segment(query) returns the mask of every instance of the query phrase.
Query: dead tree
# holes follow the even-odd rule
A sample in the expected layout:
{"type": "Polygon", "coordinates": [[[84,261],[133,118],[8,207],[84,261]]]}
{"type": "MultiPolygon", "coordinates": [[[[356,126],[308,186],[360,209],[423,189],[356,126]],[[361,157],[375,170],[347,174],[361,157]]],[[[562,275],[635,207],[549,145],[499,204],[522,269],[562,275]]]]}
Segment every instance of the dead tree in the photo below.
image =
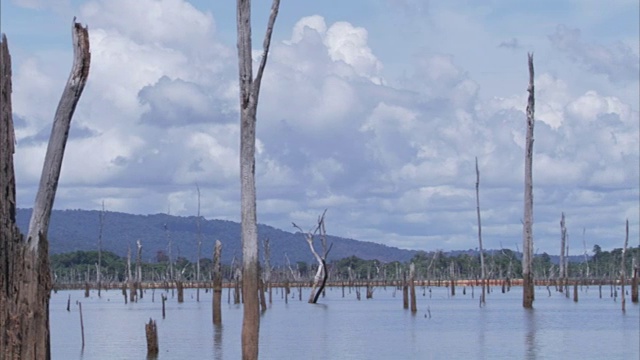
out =
{"type": "Polygon", "coordinates": [[[218,240],[216,240],[214,248],[213,261],[213,299],[212,303],[213,311],[213,321],[214,325],[221,325],[221,308],[222,286],[222,272],[221,259],[222,243],[218,240]]]}
{"type": "Polygon", "coordinates": [[[199,299],[200,288],[199,284],[201,280],[200,271],[201,271],[200,267],[200,263],[202,243],[202,235],[200,221],[200,209],[201,205],[200,198],[200,190],[198,185],[196,183],[197,195],[197,214],[196,218],[197,238],[197,248],[196,271],[196,282],[198,285],[196,288],[196,301],[199,302],[200,298],[199,299]]]}
{"type": "Polygon", "coordinates": [[[105,210],[104,205],[104,201],[102,201],[102,207],[99,216],[99,223],[98,246],[98,262],[96,266],[96,279],[98,291],[98,297],[101,297],[101,269],[102,261],[101,263],[102,257],[102,239],[104,224],[105,210]]]}
{"type": "Polygon", "coordinates": [[[563,293],[563,288],[567,281],[567,273],[565,259],[565,254],[566,240],[567,230],[565,224],[565,220],[564,211],[561,214],[560,229],[561,227],[561,244],[559,266],[559,274],[560,282],[559,291],[563,293]]]}
{"type": "Polygon", "coordinates": [[[523,232],[523,251],[522,262],[523,284],[523,308],[532,308],[534,299],[534,287],[532,267],[533,263],[533,235],[532,231],[533,219],[533,197],[532,174],[533,150],[533,137],[535,118],[534,116],[535,106],[534,75],[533,54],[529,53],[528,56],[529,80],[528,93],[528,102],[526,110],[527,119],[526,120],[527,126],[525,148],[525,166],[524,189],[524,209],[523,232]]]}
{"type": "Polygon", "coordinates": [[[136,293],[135,283],[134,279],[132,275],[131,264],[131,247],[129,246],[127,254],[127,261],[126,265],[127,269],[127,281],[129,292],[129,300],[131,303],[136,302],[136,298],[137,292],[136,293]]]}
{"type": "Polygon", "coordinates": [[[481,224],[481,217],[480,210],[479,195],[480,175],[478,165],[478,160],[476,156],[475,160],[476,180],[476,204],[478,228],[478,236],[480,257],[481,273],[481,282],[482,290],[480,300],[480,306],[483,306],[485,304],[486,296],[485,298],[486,290],[486,277],[484,257],[482,237],[481,224]]]}
{"type": "Polygon", "coordinates": [[[137,243],[136,268],[135,285],[135,289],[139,290],[138,291],[138,298],[142,299],[143,297],[142,280],[142,258],[141,260],[142,254],[142,247],[141,242],[138,238],[137,243]]]}
{"type": "Polygon", "coordinates": [[[326,269],[326,258],[331,249],[332,243],[327,249],[326,238],[326,233],[324,220],[327,209],[318,219],[318,222],[314,230],[306,233],[298,226],[294,223],[292,223],[294,227],[300,230],[304,234],[311,251],[318,263],[318,266],[310,294],[308,303],[316,303],[325,286],[328,277],[328,273],[326,269]],[[323,250],[323,256],[320,256],[315,249],[313,244],[314,236],[319,234],[323,250]]]}
{"type": "Polygon", "coordinates": [[[65,147],[72,117],[89,75],[90,59],[88,30],[74,20],[72,26],[74,57],[72,69],[56,111],[31,219],[26,238],[21,234],[16,224],[16,203],[13,159],[15,140],[12,117],[11,96],[11,61],[6,36],[0,42],[0,187],[0,268],[0,319],[0,359],[50,359],[49,306],[51,282],[47,236],[50,218],[58,183],[65,147]]]}
{"type": "Polygon", "coordinates": [[[255,162],[256,118],[260,86],[266,64],[273,29],[279,8],[279,0],[273,0],[263,44],[263,52],[257,70],[255,80],[253,76],[253,65],[251,31],[251,0],[237,0],[237,44],[239,68],[241,144],[240,148],[241,208],[241,237],[243,256],[243,288],[244,298],[242,336],[242,359],[258,359],[259,330],[260,314],[259,309],[258,294],[259,268],[256,205],[255,162]]]}
{"type": "Polygon", "coordinates": [[[264,255],[263,253],[264,261],[264,282],[265,286],[268,291],[268,301],[270,305],[272,302],[272,298],[271,275],[271,271],[270,256],[271,258],[270,242],[269,238],[265,238],[263,246],[264,246],[264,255]]]}
{"type": "Polygon", "coordinates": [[[628,246],[629,232],[629,222],[627,218],[625,229],[625,237],[624,246],[622,250],[621,257],[621,268],[620,272],[621,284],[621,301],[622,311],[625,312],[626,310],[625,286],[626,276],[625,278],[626,272],[626,268],[625,264],[626,256],[626,251],[628,246]]]}
{"type": "Polygon", "coordinates": [[[415,265],[413,262],[410,264],[409,277],[409,281],[410,303],[410,310],[412,314],[415,314],[417,311],[416,295],[415,288],[415,265]]]}

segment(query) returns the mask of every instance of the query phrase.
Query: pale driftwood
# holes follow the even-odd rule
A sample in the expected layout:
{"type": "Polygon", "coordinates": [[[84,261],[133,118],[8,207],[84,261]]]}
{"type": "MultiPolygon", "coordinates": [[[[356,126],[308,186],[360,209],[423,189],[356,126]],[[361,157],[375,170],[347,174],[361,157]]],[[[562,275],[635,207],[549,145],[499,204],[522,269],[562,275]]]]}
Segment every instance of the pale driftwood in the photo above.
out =
{"type": "Polygon", "coordinates": [[[626,279],[626,267],[625,263],[626,257],[626,251],[628,246],[629,234],[629,222],[627,218],[625,228],[625,238],[624,245],[622,250],[621,259],[621,268],[620,272],[621,284],[621,301],[622,311],[625,312],[626,310],[625,283],[626,279]]]}
{"type": "Polygon", "coordinates": [[[565,256],[566,240],[567,230],[565,224],[565,216],[563,211],[561,214],[560,229],[561,227],[561,244],[559,266],[559,275],[560,285],[559,289],[561,293],[563,290],[564,284],[566,284],[567,278],[567,273],[566,269],[565,256]]]}
{"type": "Polygon", "coordinates": [[[476,180],[476,207],[477,213],[478,233],[479,249],[480,253],[481,273],[481,284],[482,288],[480,300],[480,306],[483,306],[486,302],[486,277],[484,255],[483,249],[480,207],[479,196],[480,174],[478,164],[478,160],[476,156],[475,160],[476,180]]]}
{"type": "Polygon", "coordinates": [[[214,248],[213,261],[213,299],[212,303],[213,321],[214,325],[221,325],[222,320],[221,309],[222,285],[222,270],[221,261],[222,243],[218,240],[216,240],[214,248]]]}
{"type": "Polygon", "coordinates": [[[241,142],[240,149],[241,207],[241,237],[243,256],[243,296],[244,300],[242,333],[241,337],[242,349],[242,359],[258,359],[259,327],[260,318],[258,296],[259,283],[257,222],[256,207],[255,166],[256,114],[261,81],[267,61],[273,27],[278,13],[280,0],[273,0],[263,44],[263,51],[255,79],[252,71],[253,65],[251,31],[251,0],[237,0],[237,44],[239,68],[241,142]]]}
{"type": "Polygon", "coordinates": [[[532,231],[533,219],[533,194],[532,173],[533,151],[533,137],[535,118],[535,100],[534,77],[533,54],[529,53],[528,56],[529,81],[528,92],[528,101],[526,111],[526,123],[527,127],[525,145],[525,161],[524,192],[524,209],[523,232],[523,252],[522,261],[523,283],[523,308],[532,308],[534,299],[534,286],[532,269],[533,255],[533,235],[532,231]]]}
{"type": "Polygon", "coordinates": [[[54,122],[45,158],[42,175],[27,236],[26,238],[20,233],[15,223],[16,206],[13,158],[15,141],[12,118],[11,99],[11,62],[6,37],[2,37],[0,44],[0,184],[2,188],[0,198],[0,267],[5,270],[0,272],[0,345],[0,359],[50,359],[49,310],[49,301],[51,286],[47,233],[50,215],[57,187],[70,121],[87,79],[89,71],[90,59],[88,29],[73,20],[72,29],[74,55],[73,66],[54,118],[54,122]]]}

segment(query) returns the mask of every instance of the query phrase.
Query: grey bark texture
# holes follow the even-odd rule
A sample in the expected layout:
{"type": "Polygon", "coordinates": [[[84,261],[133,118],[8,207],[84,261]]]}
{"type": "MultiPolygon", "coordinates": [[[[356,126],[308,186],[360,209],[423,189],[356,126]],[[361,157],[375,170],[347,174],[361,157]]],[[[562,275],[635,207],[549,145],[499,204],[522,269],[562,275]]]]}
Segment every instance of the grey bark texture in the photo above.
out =
{"type": "Polygon", "coordinates": [[[87,80],[90,62],[88,29],[73,20],[72,31],[74,57],[72,69],[55,114],[53,126],[45,157],[41,179],[34,206],[27,237],[23,236],[18,230],[15,217],[16,211],[15,183],[13,159],[15,141],[11,105],[11,61],[6,36],[0,42],[0,184],[1,188],[0,203],[0,268],[0,319],[0,360],[21,359],[50,359],[49,304],[51,285],[47,235],[50,216],[54,200],[71,119],[87,80]]]}
{"type": "Polygon", "coordinates": [[[486,301],[485,293],[486,295],[486,278],[485,263],[484,258],[482,237],[481,222],[481,218],[479,196],[480,174],[478,164],[478,160],[476,156],[475,160],[476,180],[476,208],[477,212],[478,232],[479,249],[480,253],[481,273],[481,280],[482,288],[480,300],[480,306],[483,306],[486,301]]]}
{"type": "Polygon", "coordinates": [[[561,229],[561,244],[559,266],[559,272],[560,284],[559,288],[561,293],[563,290],[563,288],[567,281],[567,271],[565,265],[566,265],[565,258],[566,239],[567,231],[565,224],[565,216],[563,211],[561,217],[560,225],[561,229]]]}
{"type": "Polygon", "coordinates": [[[533,53],[528,54],[528,66],[529,72],[528,101],[526,111],[526,122],[527,128],[526,132],[525,153],[524,201],[523,240],[523,254],[522,261],[523,283],[523,308],[532,308],[534,299],[534,286],[532,269],[533,253],[533,236],[532,232],[533,218],[533,192],[532,177],[533,145],[534,141],[533,137],[535,118],[535,101],[534,78],[533,53]]]}
{"type": "Polygon", "coordinates": [[[278,12],[280,0],[273,0],[263,44],[263,51],[255,79],[253,77],[253,68],[251,30],[251,0],[237,0],[237,44],[239,68],[241,144],[240,149],[241,214],[241,237],[243,256],[243,288],[244,300],[242,333],[241,337],[242,349],[242,359],[258,359],[259,327],[260,316],[258,296],[259,284],[259,268],[256,205],[255,163],[256,116],[261,81],[266,64],[273,28],[278,12]]]}

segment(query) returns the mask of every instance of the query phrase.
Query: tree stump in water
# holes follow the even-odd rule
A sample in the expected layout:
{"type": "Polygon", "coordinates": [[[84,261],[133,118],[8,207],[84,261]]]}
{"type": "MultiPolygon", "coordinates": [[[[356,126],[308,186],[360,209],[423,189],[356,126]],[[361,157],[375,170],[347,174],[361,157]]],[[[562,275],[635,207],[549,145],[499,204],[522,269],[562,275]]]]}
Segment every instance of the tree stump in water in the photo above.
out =
{"type": "Polygon", "coordinates": [[[157,356],[159,352],[159,348],[156,322],[150,318],[149,324],[145,324],[145,329],[147,344],[147,356],[157,356]]]}
{"type": "Polygon", "coordinates": [[[182,281],[176,281],[176,285],[178,297],[177,301],[179,302],[177,303],[183,303],[184,301],[184,290],[182,281]]]}

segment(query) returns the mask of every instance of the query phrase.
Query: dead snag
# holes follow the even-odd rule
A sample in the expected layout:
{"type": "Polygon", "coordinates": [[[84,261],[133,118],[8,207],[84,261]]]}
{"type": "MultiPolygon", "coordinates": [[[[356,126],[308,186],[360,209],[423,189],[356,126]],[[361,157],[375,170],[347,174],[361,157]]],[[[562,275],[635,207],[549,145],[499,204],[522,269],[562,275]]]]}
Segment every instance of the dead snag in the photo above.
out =
{"type": "Polygon", "coordinates": [[[621,259],[621,268],[620,272],[621,284],[621,301],[622,311],[625,312],[626,310],[625,285],[626,277],[625,279],[626,271],[625,265],[626,251],[628,246],[629,232],[629,222],[627,218],[625,229],[625,237],[624,246],[622,250],[621,259]]]}
{"type": "Polygon", "coordinates": [[[271,10],[263,43],[263,51],[257,70],[255,80],[253,76],[253,64],[251,30],[251,0],[237,0],[237,44],[239,68],[241,144],[240,149],[241,210],[241,239],[243,255],[243,297],[244,301],[242,335],[242,359],[258,359],[259,326],[260,318],[258,299],[258,249],[255,176],[256,118],[260,86],[266,63],[274,24],[278,13],[280,0],[273,0],[271,10]]]}
{"type": "Polygon", "coordinates": [[[485,293],[486,285],[486,277],[484,257],[481,226],[480,206],[479,199],[479,195],[480,175],[478,165],[478,160],[476,156],[475,160],[476,178],[476,196],[478,231],[479,250],[480,254],[481,276],[481,282],[482,290],[480,300],[480,306],[484,305],[486,301],[485,293]]]}
{"type": "Polygon", "coordinates": [[[566,238],[567,234],[567,230],[565,224],[565,216],[563,211],[561,214],[560,229],[561,227],[561,244],[559,266],[559,272],[560,284],[559,291],[563,293],[563,286],[567,281],[567,272],[565,258],[566,238]]]}
{"type": "Polygon", "coordinates": [[[638,303],[639,299],[638,298],[638,276],[639,271],[637,259],[635,255],[634,256],[632,260],[632,265],[633,271],[631,287],[632,288],[631,295],[631,299],[633,303],[638,303]]]}
{"type": "Polygon", "coordinates": [[[304,234],[311,251],[318,263],[318,267],[314,279],[308,303],[316,303],[325,286],[328,277],[328,273],[326,269],[326,258],[331,249],[332,243],[327,249],[326,238],[326,232],[324,220],[327,209],[322,214],[318,219],[318,222],[314,230],[306,233],[298,226],[294,223],[292,223],[294,227],[300,230],[304,234]],[[323,256],[320,256],[316,251],[313,244],[314,237],[317,233],[320,237],[323,250],[323,256]]]}
{"type": "Polygon", "coordinates": [[[74,21],[72,25],[73,65],[55,114],[51,133],[45,156],[43,168],[26,238],[21,234],[16,224],[16,195],[13,159],[15,140],[12,115],[11,92],[11,60],[5,35],[0,41],[0,188],[0,269],[0,323],[0,359],[50,359],[49,302],[52,281],[50,273],[47,232],[59,178],[64,152],[72,117],[87,80],[90,65],[89,37],[87,28],[74,21]]]}
{"type": "Polygon", "coordinates": [[[147,356],[153,357],[158,355],[159,351],[157,328],[156,322],[150,318],[149,324],[145,324],[145,330],[147,345],[147,356]]]}
{"type": "Polygon", "coordinates": [[[534,115],[535,109],[534,75],[533,54],[529,53],[528,56],[529,80],[528,93],[528,101],[526,111],[527,118],[526,120],[527,128],[526,132],[525,159],[524,198],[523,242],[522,270],[523,276],[523,308],[532,308],[534,299],[534,287],[532,267],[533,261],[533,235],[532,231],[533,219],[533,199],[532,172],[533,150],[533,135],[535,119],[534,115]]]}
{"type": "Polygon", "coordinates": [[[138,238],[137,243],[136,268],[135,282],[134,289],[135,287],[138,291],[138,298],[142,299],[143,297],[143,290],[141,285],[142,283],[142,265],[141,267],[142,259],[141,261],[142,253],[142,247],[141,242],[138,238]]]}
{"type": "Polygon", "coordinates": [[[403,273],[402,291],[403,297],[403,309],[407,309],[409,308],[408,289],[408,282],[406,270],[403,273]]]}
{"type": "Polygon", "coordinates": [[[214,249],[213,260],[213,300],[212,304],[213,310],[213,322],[216,326],[221,324],[221,308],[222,286],[222,274],[221,259],[222,243],[218,240],[216,240],[214,249]]]}
{"type": "Polygon", "coordinates": [[[409,281],[410,299],[410,303],[411,311],[414,315],[417,311],[416,295],[415,288],[415,264],[411,262],[410,267],[409,281]]]}

